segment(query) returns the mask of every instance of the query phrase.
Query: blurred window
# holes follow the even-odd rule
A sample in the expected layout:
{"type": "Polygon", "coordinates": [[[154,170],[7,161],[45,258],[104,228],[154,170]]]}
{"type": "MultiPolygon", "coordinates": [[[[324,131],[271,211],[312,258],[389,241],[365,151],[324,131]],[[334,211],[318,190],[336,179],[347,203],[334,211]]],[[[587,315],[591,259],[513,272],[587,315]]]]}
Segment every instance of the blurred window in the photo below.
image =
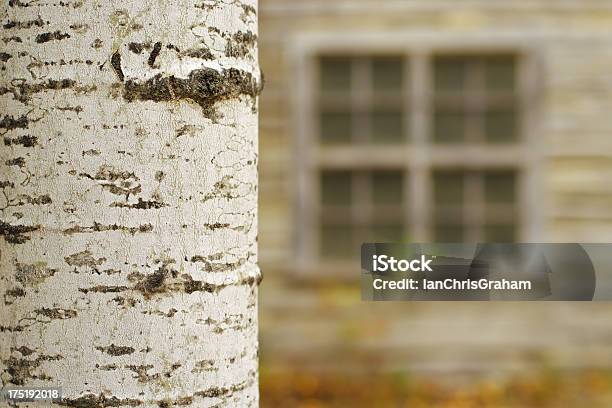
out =
{"type": "Polygon", "coordinates": [[[303,225],[314,259],[357,259],[361,242],[514,242],[522,236],[524,201],[523,181],[528,174],[525,157],[529,148],[522,133],[526,99],[520,90],[527,71],[521,71],[522,61],[516,54],[453,54],[432,52],[418,55],[327,55],[317,57],[312,104],[312,138],[308,139],[310,155],[307,166],[311,178],[308,184],[317,190],[315,203],[307,202],[305,209],[311,215],[312,225],[303,225]]]}

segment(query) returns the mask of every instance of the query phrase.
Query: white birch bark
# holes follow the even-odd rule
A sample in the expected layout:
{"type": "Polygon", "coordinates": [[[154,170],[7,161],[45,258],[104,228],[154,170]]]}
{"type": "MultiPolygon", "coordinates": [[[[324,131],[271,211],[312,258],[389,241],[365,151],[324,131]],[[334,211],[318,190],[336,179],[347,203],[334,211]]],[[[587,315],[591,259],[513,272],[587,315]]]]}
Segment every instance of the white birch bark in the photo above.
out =
{"type": "Polygon", "coordinates": [[[0,377],[3,386],[62,386],[64,397],[59,405],[77,407],[256,406],[258,401],[257,366],[257,285],[261,277],[256,263],[257,131],[256,99],[261,85],[256,48],[256,0],[123,0],[5,0],[2,5],[0,107],[0,297],[0,377]]]}

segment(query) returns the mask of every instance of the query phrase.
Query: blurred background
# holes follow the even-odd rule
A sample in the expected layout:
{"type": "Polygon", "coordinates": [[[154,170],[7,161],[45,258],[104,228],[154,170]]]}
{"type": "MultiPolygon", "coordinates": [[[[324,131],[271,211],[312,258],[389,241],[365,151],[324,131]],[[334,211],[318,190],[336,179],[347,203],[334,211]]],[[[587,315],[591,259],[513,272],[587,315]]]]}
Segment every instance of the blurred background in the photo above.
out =
{"type": "Polygon", "coordinates": [[[612,407],[612,306],[605,303],[516,303],[360,302],[359,251],[360,242],[612,242],[612,1],[602,0],[309,0],[259,0],[259,56],[266,83],[260,102],[260,262],[264,275],[260,298],[261,406],[560,407],[612,407]]]}

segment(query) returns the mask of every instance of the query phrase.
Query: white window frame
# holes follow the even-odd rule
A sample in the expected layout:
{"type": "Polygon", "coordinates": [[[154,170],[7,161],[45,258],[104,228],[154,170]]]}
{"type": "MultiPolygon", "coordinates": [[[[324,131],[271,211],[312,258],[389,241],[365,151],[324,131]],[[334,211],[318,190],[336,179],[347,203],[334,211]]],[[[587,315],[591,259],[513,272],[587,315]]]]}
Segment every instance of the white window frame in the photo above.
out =
{"type": "Polygon", "coordinates": [[[405,177],[406,215],[414,242],[431,242],[433,227],[430,208],[433,198],[431,170],[456,167],[462,170],[513,169],[517,171],[518,210],[520,217],[517,221],[517,239],[522,242],[537,242],[541,239],[543,218],[542,211],[545,206],[541,177],[543,142],[538,128],[542,80],[542,66],[538,46],[524,36],[509,34],[454,35],[434,32],[368,33],[332,32],[299,33],[289,41],[293,68],[295,89],[293,96],[295,171],[296,176],[294,185],[295,271],[302,277],[357,277],[359,272],[359,248],[355,248],[355,258],[347,261],[329,261],[319,259],[319,230],[318,208],[320,204],[318,172],[321,168],[368,169],[407,169],[409,177],[405,177]],[[322,149],[319,139],[313,139],[317,134],[316,90],[318,86],[317,67],[320,55],[335,55],[351,56],[404,56],[409,63],[407,68],[410,103],[406,104],[410,141],[399,145],[373,147],[368,145],[326,146],[322,149]],[[449,54],[456,55],[495,55],[504,53],[517,56],[519,141],[512,145],[471,144],[457,145],[435,145],[429,141],[432,118],[432,91],[433,56],[449,54]]]}

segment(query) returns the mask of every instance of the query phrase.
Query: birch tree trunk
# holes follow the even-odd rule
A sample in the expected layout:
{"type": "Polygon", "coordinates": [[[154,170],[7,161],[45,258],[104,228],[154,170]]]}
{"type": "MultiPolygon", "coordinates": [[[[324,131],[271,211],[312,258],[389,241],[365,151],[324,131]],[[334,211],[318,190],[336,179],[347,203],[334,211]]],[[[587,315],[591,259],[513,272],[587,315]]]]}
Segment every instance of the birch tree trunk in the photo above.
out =
{"type": "Polygon", "coordinates": [[[3,1],[0,97],[0,188],[0,302],[0,371],[2,386],[63,387],[62,406],[88,407],[256,406],[258,401],[257,366],[257,285],[260,279],[256,249],[257,147],[257,98],[261,83],[257,60],[256,37],[256,0],[158,0],[7,0],[3,1]]]}

